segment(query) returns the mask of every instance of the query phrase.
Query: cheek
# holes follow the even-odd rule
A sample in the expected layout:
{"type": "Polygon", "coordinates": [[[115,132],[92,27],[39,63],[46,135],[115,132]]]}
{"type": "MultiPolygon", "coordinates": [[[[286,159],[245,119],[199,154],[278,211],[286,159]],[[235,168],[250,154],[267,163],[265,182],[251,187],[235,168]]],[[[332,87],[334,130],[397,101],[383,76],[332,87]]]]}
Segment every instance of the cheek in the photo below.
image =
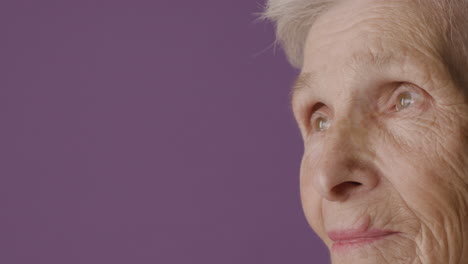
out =
{"type": "Polygon", "coordinates": [[[437,241],[452,241],[451,247],[462,244],[464,238],[459,236],[468,229],[466,221],[467,217],[466,211],[468,198],[466,194],[466,189],[459,187],[463,186],[458,176],[449,172],[450,165],[440,160],[429,160],[422,157],[410,156],[402,156],[398,165],[392,162],[388,165],[395,164],[394,169],[387,168],[387,178],[391,183],[394,195],[399,196],[401,209],[407,217],[404,222],[401,222],[401,226],[404,230],[416,244],[425,249],[434,247],[438,245],[437,241]]]}
{"type": "Polygon", "coordinates": [[[312,185],[311,164],[304,161],[310,160],[310,156],[305,155],[301,163],[300,176],[300,191],[301,203],[306,219],[310,226],[317,234],[322,240],[326,241],[327,237],[324,228],[324,224],[322,218],[322,201],[321,196],[317,193],[312,185]]]}
{"type": "Polygon", "coordinates": [[[464,124],[463,120],[440,115],[427,115],[418,119],[404,120],[392,124],[387,131],[386,136],[386,141],[380,145],[382,166],[385,167],[386,177],[407,207],[417,218],[422,226],[430,228],[435,237],[443,237],[447,233],[446,226],[458,229],[463,229],[466,213],[468,197],[466,180],[467,176],[467,164],[466,160],[468,147],[464,133],[465,129],[459,124],[464,124]]]}
{"type": "Polygon", "coordinates": [[[443,169],[441,170],[437,168],[440,164],[424,160],[409,156],[401,156],[398,162],[389,162],[388,166],[393,166],[393,168],[387,168],[385,176],[406,206],[417,216],[427,222],[429,218],[432,221],[441,216],[441,211],[456,210],[458,202],[456,197],[459,190],[453,188],[452,183],[457,181],[457,178],[446,174],[443,169]]]}

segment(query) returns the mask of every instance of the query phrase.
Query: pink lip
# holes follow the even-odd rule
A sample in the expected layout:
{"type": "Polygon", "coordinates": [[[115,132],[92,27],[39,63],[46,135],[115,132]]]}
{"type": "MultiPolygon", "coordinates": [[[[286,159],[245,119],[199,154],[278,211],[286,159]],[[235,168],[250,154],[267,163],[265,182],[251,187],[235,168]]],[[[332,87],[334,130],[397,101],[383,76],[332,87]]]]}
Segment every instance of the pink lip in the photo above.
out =
{"type": "Polygon", "coordinates": [[[332,231],[327,233],[328,237],[334,242],[332,248],[333,251],[341,251],[347,249],[359,247],[369,244],[381,239],[382,239],[399,232],[385,230],[371,229],[373,230],[353,229],[347,230],[340,230],[332,231]]]}

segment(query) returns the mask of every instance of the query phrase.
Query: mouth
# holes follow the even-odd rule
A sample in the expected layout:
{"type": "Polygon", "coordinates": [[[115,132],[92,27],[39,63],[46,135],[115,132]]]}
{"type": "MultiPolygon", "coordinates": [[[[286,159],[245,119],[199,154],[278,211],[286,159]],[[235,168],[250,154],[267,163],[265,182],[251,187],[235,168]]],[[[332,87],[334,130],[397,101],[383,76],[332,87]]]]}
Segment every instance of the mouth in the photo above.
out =
{"type": "Polygon", "coordinates": [[[368,245],[377,241],[385,239],[391,236],[400,233],[395,231],[387,230],[381,230],[377,229],[367,230],[362,230],[350,229],[348,230],[338,230],[332,231],[327,233],[328,237],[333,241],[332,251],[337,252],[342,252],[346,250],[354,249],[362,247],[368,245]]]}

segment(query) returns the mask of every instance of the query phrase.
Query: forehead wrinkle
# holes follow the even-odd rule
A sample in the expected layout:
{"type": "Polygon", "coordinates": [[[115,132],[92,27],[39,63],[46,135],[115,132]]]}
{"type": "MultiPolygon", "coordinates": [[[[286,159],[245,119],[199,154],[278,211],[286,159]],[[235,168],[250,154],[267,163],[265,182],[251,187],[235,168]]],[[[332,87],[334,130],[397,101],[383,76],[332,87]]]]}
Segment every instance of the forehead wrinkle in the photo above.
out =
{"type": "MultiPolygon", "coordinates": [[[[355,70],[370,64],[378,70],[389,64],[389,61],[404,62],[416,60],[420,62],[424,59],[427,64],[431,63],[440,66],[446,66],[442,56],[440,56],[441,44],[442,39],[439,33],[438,27],[433,26],[433,21],[425,21],[429,15],[434,20],[434,14],[421,14],[422,9],[410,1],[375,1],[375,5],[365,6],[357,10],[358,15],[347,10],[342,10],[335,8],[323,14],[310,29],[305,48],[304,64],[311,56],[306,53],[313,51],[319,52],[322,47],[326,49],[335,44],[329,42],[337,35],[329,32],[337,33],[341,40],[341,36],[355,40],[367,38],[368,56],[353,55],[349,63],[345,60],[346,66],[354,66],[349,68],[343,68],[344,71],[348,69],[355,70]],[[345,33],[342,25],[336,22],[337,14],[349,16],[348,22],[343,27],[347,30],[351,24],[359,27],[358,34],[350,35],[345,33]],[[397,54],[403,50],[411,51],[410,57],[397,54]],[[342,30],[333,30],[329,24],[332,24],[342,30]]],[[[299,83],[298,88],[305,87],[299,83]]],[[[293,89],[292,94],[297,90],[304,89],[293,89]]]]}
{"type": "Polygon", "coordinates": [[[351,55],[350,59],[346,62],[345,67],[348,68],[356,69],[362,66],[371,66],[380,69],[387,67],[395,61],[401,61],[397,57],[390,53],[382,52],[377,53],[370,50],[366,51],[361,51],[355,52],[351,55]]]}
{"type": "MultiPolygon", "coordinates": [[[[388,67],[393,64],[402,61],[402,59],[396,57],[392,54],[388,53],[374,53],[370,51],[362,52],[364,51],[359,51],[352,54],[345,64],[344,69],[350,69],[357,70],[363,67],[372,67],[381,70],[388,67]]],[[[304,72],[299,75],[294,82],[294,83],[290,92],[290,101],[292,105],[297,96],[304,91],[307,90],[311,91],[313,89],[318,85],[316,76],[319,75],[314,71],[312,72],[304,72]]]]}

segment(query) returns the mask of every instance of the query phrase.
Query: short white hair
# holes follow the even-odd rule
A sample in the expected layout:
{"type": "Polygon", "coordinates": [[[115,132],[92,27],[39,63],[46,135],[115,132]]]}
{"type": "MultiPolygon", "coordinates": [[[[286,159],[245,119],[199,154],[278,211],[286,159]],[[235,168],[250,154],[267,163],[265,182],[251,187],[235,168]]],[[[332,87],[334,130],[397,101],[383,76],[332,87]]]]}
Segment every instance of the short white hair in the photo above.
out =
{"type": "Polygon", "coordinates": [[[302,68],[303,53],[303,49],[306,39],[309,30],[316,18],[329,8],[337,0],[268,0],[264,13],[262,14],[262,18],[272,21],[275,25],[276,31],[276,42],[279,43],[284,50],[289,61],[294,68],[302,68]]]}
{"type": "MultiPolygon", "coordinates": [[[[284,50],[288,60],[293,67],[300,69],[303,64],[303,50],[308,33],[314,21],[336,3],[344,0],[267,0],[266,7],[260,18],[268,20],[274,23],[276,31],[276,43],[279,43],[284,50]]],[[[432,10],[430,17],[433,21],[438,21],[436,26],[449,25],[444,29],[439,29],[436,34],[441,34],[447,50],[442,51],[446,64],[451,70],[455,70],[455,75],[463,74],[458,71],[465,71],[459,68],[468,65],[466,61],[467,50],[465,46],[468,39],[468,19],[467,4],[468,0],[419,0],[418,4],[421,8],[417,11],[427,10],[432,10]]]]}

